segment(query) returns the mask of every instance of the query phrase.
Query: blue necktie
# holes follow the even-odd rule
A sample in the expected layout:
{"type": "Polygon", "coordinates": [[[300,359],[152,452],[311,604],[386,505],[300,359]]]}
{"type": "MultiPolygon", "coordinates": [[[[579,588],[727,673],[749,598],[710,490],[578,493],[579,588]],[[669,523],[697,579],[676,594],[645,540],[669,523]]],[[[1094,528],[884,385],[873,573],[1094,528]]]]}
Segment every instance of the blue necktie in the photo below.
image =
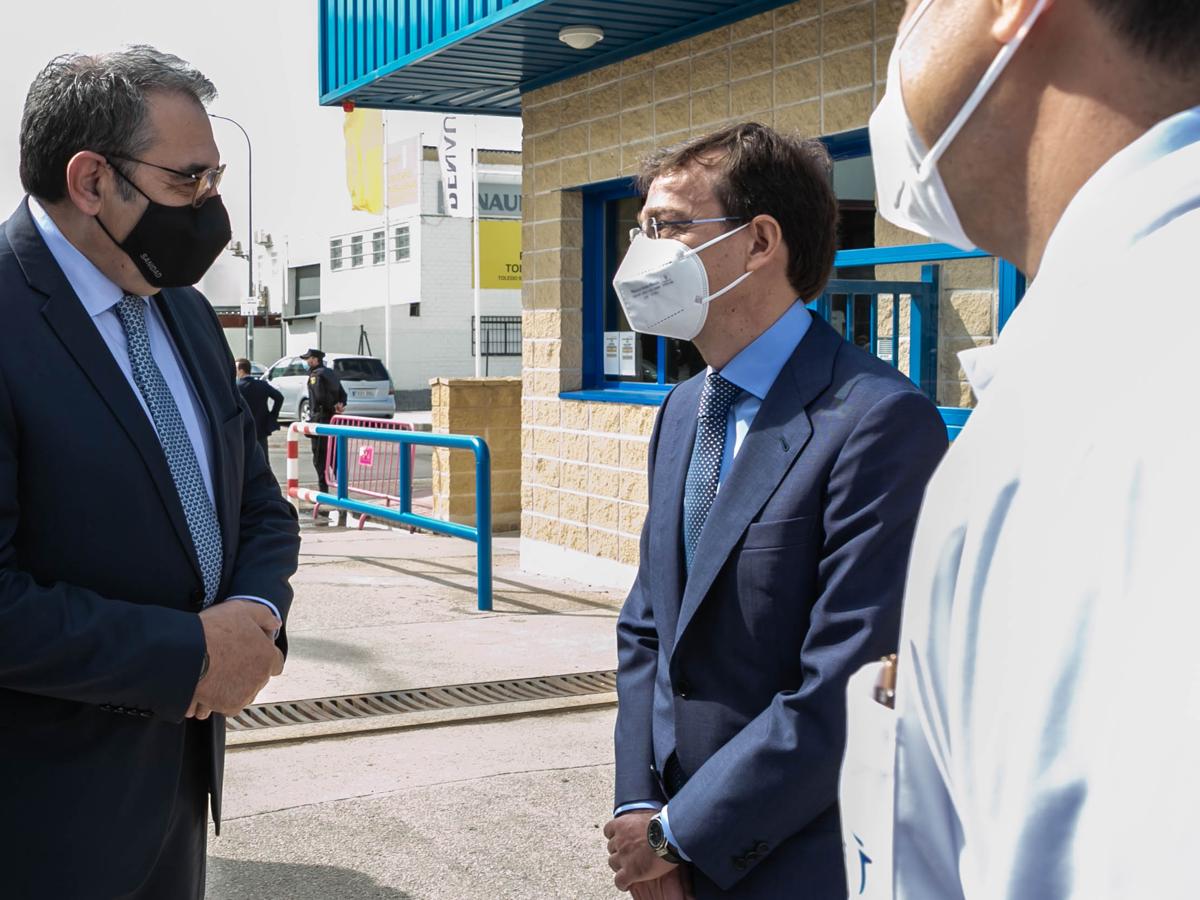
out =
{"type": "Polygon", "coordinates": [[[721,465],[725,444],[729,411],[742,390],[714,371],[707,375],[699,406],[697,432],[685,484],[683,533],[686,567],[690,574],[696,548],[708,514],[717,495],[721,465]]]}
{"type": "Polygon", "coordinates": [[[207,491],[197,456],[174,398],[152,354],[146,320],[146,302],[141,296],[125,295],[117,306],[116,311],[126,335],[133,378],[148,408],[173,481],[181,502],[203,577],[205,608],[215,601],[219,585],[223,560],[222,536],[216,512],[207,491]]]}

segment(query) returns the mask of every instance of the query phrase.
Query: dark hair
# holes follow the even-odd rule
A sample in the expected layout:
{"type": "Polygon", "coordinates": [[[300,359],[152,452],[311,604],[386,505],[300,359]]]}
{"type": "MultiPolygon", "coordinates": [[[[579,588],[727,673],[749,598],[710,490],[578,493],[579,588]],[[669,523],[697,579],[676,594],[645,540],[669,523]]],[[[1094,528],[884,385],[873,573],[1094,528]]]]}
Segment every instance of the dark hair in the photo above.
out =
{"type": "Polygon", "coordinates": [[[1143,53],[1148,59],[1169,71],[1184,75],[1193,74],[1200,70],[1200,0],[1090,0],[1091,5],[1105,17],[1115,32],[1133,48],[1143,53]]]}
{"type": "MultiPolygon", "coordinates": [[[[138,157],[154,138],[147,126],[147,96],[156,91],[180,93],[205,106],[217,96],[211,81],[180,58],[140,44],[116,52],[99,55],[66,54],[53,59],[33,80],[26,98],[20,130],[20,176],[23,187],[31,195],[52,203],[66,196],[66,165],[76,153],[86,150],[113,156],[138,157]]],[[[119,178],[119,188],[125,196],[132,190],[119,178]]]]}
{"type": "Polygon", "coordinates": [[[244,372],[248,374],[252,372],[251,362],[245,358],[238,358],[235,362],[236,369],[240,372],[244,372]]]}
{"type": "Polygon", "coordinates": [[[757,122],[732,125],[671,148],[656,151],[643,161],[636,185],[644,197],[655,178],[696,165],[717,167],[721,174],[714,191],[725,215],[748,219],[758,215],[770,215],[778,221],[789,256],[786,275],[799,297],[807,301],[820,295],[831,273],[836,248],[837,202],[832,186],[832,160],[821,141],[782,134],[757,122]]]}

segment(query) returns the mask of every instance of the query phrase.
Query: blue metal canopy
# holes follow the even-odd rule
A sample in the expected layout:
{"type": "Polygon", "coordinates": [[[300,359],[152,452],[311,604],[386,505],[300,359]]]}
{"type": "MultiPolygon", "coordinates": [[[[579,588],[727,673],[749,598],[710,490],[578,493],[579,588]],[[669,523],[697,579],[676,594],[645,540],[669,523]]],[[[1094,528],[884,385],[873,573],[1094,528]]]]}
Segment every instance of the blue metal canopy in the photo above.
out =
{"type": "Polygon", "coordinates": [[[363,107],[471,113],[520,115],[520,92],[558,81],[786,4],[787,0],[492,0],[319,0],[320,30],[320,103],[332,106],[350,100],[363,107]],[[602,42],[585,51],[572,49],[558,39],[559,30],[566,25],[600,25],[605,35],[602,42]]]}

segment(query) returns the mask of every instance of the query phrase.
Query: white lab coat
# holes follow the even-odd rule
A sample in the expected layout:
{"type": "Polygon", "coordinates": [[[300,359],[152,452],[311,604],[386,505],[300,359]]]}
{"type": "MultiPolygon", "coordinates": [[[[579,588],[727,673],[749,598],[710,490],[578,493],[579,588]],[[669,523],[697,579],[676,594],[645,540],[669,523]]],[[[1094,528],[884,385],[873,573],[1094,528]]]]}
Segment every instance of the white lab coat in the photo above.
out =
{"type": "Polygon", "coordinates": [[[980,405],[930,484],[916,534],[905,602],[897,688],[894,883],[896,900],[1144,900],[1200,897],[1200,451],[1200,107],[1161,123],[1099,170],[1072,201],[1049,242],[1040,274],[996,346],[962,354],[980,405]]]}

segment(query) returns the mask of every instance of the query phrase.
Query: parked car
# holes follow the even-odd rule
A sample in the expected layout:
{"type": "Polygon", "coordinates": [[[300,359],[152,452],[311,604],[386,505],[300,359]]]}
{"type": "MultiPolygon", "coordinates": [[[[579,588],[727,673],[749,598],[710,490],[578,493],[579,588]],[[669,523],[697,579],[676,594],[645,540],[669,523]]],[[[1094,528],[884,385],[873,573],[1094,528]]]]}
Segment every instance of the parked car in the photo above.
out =
{"type": "MultiPolygon", "coordinates": [[[[326,353],[325,364],[337,374],[347,395],[345,415],[391,418],[395,411],[394,389],[389,374],[380,359],[351,354],[326,353]]],[[[307,421],[309,417],[307,386],[309,371],[306,362],[298,357],[284,357],[273,364],[265,378],[285,396],[280,412],[279,419],[307,421]]]]}

